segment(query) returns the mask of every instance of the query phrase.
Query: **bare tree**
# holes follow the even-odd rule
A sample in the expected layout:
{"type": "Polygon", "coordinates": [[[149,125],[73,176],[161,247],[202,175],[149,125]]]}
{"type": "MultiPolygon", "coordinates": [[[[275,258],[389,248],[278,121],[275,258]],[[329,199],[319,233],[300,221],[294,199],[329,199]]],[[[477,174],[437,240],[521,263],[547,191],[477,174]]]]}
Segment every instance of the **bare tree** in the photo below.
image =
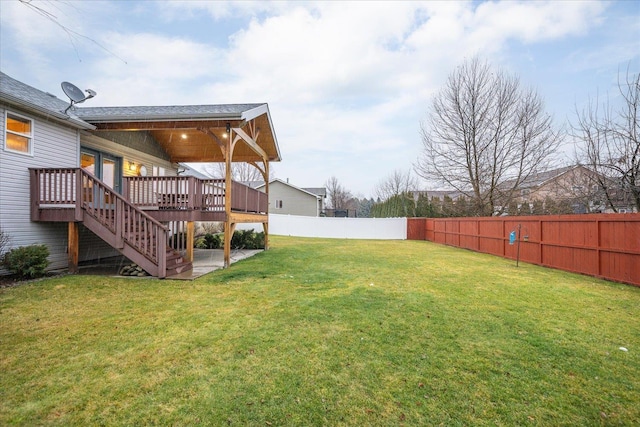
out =
{"type": "MultiPolygon", "coordinates": [[[[259,169],[249,163],[241,162],[233,162],[231,168],[232,179],[239,182],[264,181],[263,176],[259,169]]],[[[209,163],[204,168],[204,172],[208,175],[214,178],[225,178],[225,163],[209,163]]],[[[273,169],[270,167],[270,180],[273,176],[273,169]]]]}
{"type": "Polygon", "coordinates": [[[504,212],[513,198],[517,196],[519,187],[528,177],[549,166],[549,161],[559,145],[561,134],[553,129],[551,117],[545,113],[543,100],[534,90],[522,88],[518,78],[493,69],[477,57],[465,62],[450,74],[444,87],[433,99],[428,117],[421,124],[423,150],[414,166],[417,173],[426,180],[441,183],[462,193],[469,201],[471,212],[475,215],[498,215],[504,212]]]}
{"type": "Polygon", "coordinates": [[[600,105],[597,98],[581,111],[577,111],[577,121],[572,124],[573,136],[583,144],[577,150],[578,159],[596,172],[596,183],[603,193],[608,207],[617,212],[620,207],[631,207],[640,212],[640,125],[639,118],[640,96],[640,73],[633,75],[627,70],[625,81],[618,80],[618,88],[620,105],[614,109],[610,104],[608,99],[600,105]]]}
{"type": "Polygon", "coordinates": [[[380,198],[381,200],[385,200],[391,197],[401,195],[417,189],[417,181],[409,169],[409,171],[395,170],[385,178],[380,181],[374,189],[376,197],[380,198]]]}
{"type": "Polygon", "coordinates": [[[353,197],[350,191],[346,190],[339,182],[335,176],[331,176],[325,184],[326,189],[327,187],[328,204],[331,208],[340,210],[341,209],[346,209],[353,208],[353,197]]]}
{"type": "Polygon", "coordinates": [[[394,170],[392,173],[378,183],[374,190],[377,198],[384,202],[393,200],[394,211],[392,216],[413,216],[415,212],[415,203],[413,195],[413,191],[417,189],[417,181],[409,169],[409,171],[394,170]]]}
{"type": "Polygon", "coordinates": [[[4,232],[2,228],[0,226],[0,262],[1,262],[3,255],[8,248],[9,248],[11,241],[8,233],[4,232]]]}

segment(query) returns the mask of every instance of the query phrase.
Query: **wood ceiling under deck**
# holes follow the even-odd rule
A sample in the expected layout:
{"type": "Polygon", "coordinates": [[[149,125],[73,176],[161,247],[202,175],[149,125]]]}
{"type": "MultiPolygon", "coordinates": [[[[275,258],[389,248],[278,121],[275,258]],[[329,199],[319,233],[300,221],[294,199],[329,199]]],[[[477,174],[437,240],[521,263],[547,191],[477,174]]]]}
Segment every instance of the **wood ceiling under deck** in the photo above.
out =
{"type": "MultiPolygon", "coordinates": [[[[227,123],[232,130],[232,136],[235,141],[237,133],[233,129],[239,129],[255,140],[256,145],[266,154],[268,161],[280,161],[280,155],[274,133],[267,115],[263,114],[249,121],[241,120],[198,120],[122,121],[95,123],[97,135],[101,131],[148,131],[169,156],[172,162],[225,162],[225,157],[221,148],[225,146],[228,138],[227,129],[227,123]]],[[[244,139],[239,139],[233,151],[233,162],[263,162],[263,156],[255,150],[244,139]]]]}

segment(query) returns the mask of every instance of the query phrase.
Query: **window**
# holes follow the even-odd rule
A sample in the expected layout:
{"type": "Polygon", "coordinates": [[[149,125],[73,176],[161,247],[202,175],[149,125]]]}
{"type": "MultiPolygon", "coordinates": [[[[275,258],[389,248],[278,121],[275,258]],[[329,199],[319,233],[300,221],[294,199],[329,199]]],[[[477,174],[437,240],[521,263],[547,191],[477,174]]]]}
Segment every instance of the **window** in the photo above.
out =
{"type": "Polygon", "coordinates": [[[276,200],[275,203],[275,208],[278,209],[282,209],[283,205],[282,200],[276,200]]]}
{"type": "Polygon", "coordinates": [[[5,150],[31,155],[33,147],[32,141],[33,139],[33,120],[16,114],[14,113],[6,112],[6,127],[5,150]]]}

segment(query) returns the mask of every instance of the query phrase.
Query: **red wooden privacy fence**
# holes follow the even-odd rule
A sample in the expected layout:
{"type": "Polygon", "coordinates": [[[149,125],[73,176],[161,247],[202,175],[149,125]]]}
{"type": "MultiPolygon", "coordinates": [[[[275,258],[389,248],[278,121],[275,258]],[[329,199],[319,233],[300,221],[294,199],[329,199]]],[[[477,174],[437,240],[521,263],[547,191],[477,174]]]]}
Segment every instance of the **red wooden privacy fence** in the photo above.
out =
{"type": "Polygon", "coordinates": [[[520,248],[519,259],[524,262],[585,274],[640,286],[640,214],[596,214],[590,215],[534,216],[468,218],[409,218],[407,226],[407,240],[426,240],[495,255],[516,260],[518,243],[511,245],[509,239],[510,232],[520,230],[520,248]]]}

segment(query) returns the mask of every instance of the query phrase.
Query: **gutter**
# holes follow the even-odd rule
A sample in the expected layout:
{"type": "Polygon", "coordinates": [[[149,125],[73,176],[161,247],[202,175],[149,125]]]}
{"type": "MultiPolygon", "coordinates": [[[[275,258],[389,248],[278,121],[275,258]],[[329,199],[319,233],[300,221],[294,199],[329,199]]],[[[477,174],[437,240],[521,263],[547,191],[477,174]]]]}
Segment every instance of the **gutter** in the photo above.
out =
{"type": "Polygon", "coordinates": [[[107,116],[103,115],[91,116],[82,116],[82,120],[89,121],[93,123],[131,122],[132,121],[147,122],[170,121],[198,121],[219,120],[242,120],[242,114],[236,114],[232,116],[227,114],[219,113],[217,114],[193,114],[183,115],[183,116],[174,114],[168,115],[151,115],[147,114],[143,115],[113,115],[107,116]]]}
{"type": "Polygon", "coordinates": [[[52,110],[27,102],[22,99],[4,93],[0,95],[0,101],[3,101],[13,106],[43,115],[55,118],[58,121],[66,124],[70,124],[77,128],[88,130],[94,130],[97,128],[91,124],[86,122],[81,119],[74,116],[70,116],[58,111],[52,110]]]}

